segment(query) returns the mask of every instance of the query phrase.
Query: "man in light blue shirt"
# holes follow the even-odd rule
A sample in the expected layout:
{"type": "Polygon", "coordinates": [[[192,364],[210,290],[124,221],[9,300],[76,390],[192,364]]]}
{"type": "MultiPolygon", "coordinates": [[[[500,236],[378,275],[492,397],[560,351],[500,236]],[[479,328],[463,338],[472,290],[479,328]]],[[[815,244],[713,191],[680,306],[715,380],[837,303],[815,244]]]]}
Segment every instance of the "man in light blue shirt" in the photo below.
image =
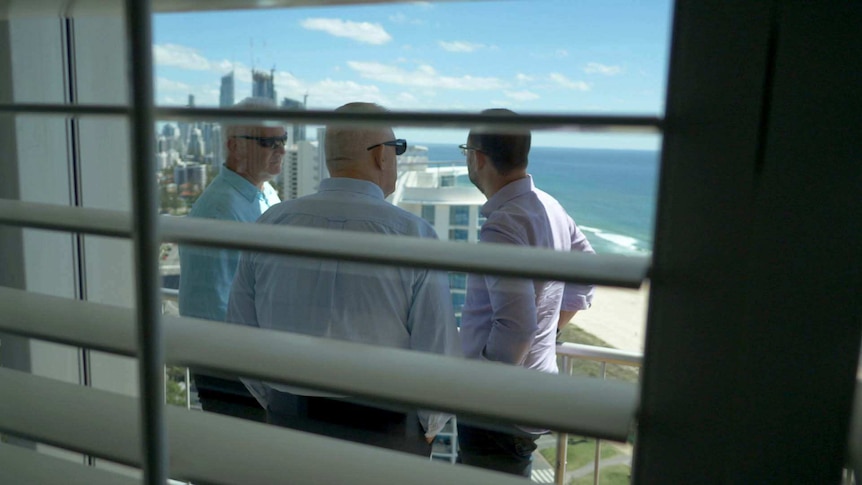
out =
{"type": "MultiPolygon", "coordinates": [[[[503,363],[551,373],[557,373],[555,349],[556,332],[571,319],[577,311],[590,308],[594,286],[470,274],[468,278],[465,304],[462,311],[461,336],[464,353],[469,358],[503,363]]],[[[526,173],[531,139],[529,129],[497,133],[474,129],[468,136],[468,143],[460,147],[467,158],[468,173],[471,180],[488,199],[480,211],[487,218],[480,231],[480,243],[493,243],[540,247],[562,251],[594,252],[587,239],[556,200],[534,186],[531,176],[526,173]]],[[[530,477],[532,453],[536,448],[535,440],[542,431],[509,426],[499,426],[494,429],[468,425],[461,421],[459,425],[459,461],[469,465],[530,477]]],[[[486,110],[482,114],[514,114],[510,110],[486,110]]]]}
{"type": "MultiPolygon", "coordinates": [[[[287,135],[283,126],[254,126],[229,124],[223,127],[227,151],[226,160],[219,174],[205,190],[193,206],[189,216],[234,221],[253,222],[271,206],[279,202],[278,195],[268,181],[280,173],[287,135]]],[[[180,246],[181,274],[179,292],[179,310],[181,315],[224,322],[230,289],[239,259],[239,251],[226,249],[180,246]]],[[[221,378],[193,372],[198,395],[204,410],[260,421],[264,420],[264,411],[239,380],[221,378]]],[[[243,108],[275,107],[275,102],[261,98],[248,98],[236,105],[243,108]]]]}
{"type": "MultiPolygon", "coordinates": [[[[459,354],[457,333],[446,272],[350,262],[243,252],[231,293],[228,311],[229,321],[256,327],[352,341],[360,343],[452,355],[459,354]]],[[[406,140],[396,139],[391,128],[362,128],[354,126],[327,126],[325,142],[326,161],[331,177],[322,181],[318,193],[276,205],[259,218],[259,223],[377,233],[398,236],[437,238],[434,229],[424,220],[387,202],[384,198],[395,190],[397,169],[396,155],[406,151],[406,140]]],[[[367,406],[332,394],[269,383],[246,381],[267,410],[267,421],[278,425],[372,445],[429,456],[431,440],[449,418],[446,414],[422,412],[398,412],[367,406]]],[[[351,103],[336,110],[340,112],[385,112],[384,108],[368,103],[351,103]]]]}

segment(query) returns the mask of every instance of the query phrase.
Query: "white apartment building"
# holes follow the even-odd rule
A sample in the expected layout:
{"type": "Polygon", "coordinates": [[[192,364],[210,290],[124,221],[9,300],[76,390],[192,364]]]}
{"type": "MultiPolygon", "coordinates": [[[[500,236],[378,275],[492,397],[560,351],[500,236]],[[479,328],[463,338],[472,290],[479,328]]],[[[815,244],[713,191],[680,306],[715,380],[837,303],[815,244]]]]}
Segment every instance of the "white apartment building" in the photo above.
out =
{"type": "MultiPolygon", "coordinates": [[[[392,203],[424,219],[433,225],[440,239],[453,241],[478,242],[479,230],[484,219],[479,212],[486,200],[484,196],[467,178],[467,167],[463,160],[440,162],[428,162],[428,148],[421,146],[411,146],[406,153],[399,158],[399,174],[396,190],[391,197],[392,203]]],[[[462,272],[449,272],[449,279],[452,301],[456,314],[456,320],[460,326],[461,312],[465,300],[466,282],[466,274],[462,272]]]]}

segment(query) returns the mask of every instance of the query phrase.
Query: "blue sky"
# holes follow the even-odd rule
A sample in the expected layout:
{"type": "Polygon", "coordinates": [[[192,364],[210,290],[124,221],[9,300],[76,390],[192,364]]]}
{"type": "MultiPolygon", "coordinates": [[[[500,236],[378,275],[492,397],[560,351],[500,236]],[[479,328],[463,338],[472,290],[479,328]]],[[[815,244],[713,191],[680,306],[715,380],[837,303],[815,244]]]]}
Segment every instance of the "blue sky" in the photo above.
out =
{"type": "MultiPolygon", "coordinates": [[[[309,108],[331,109],[350,101],[374,101],[394,110],[452,110],[474,112],[495,106],[526,112],[663,115],[670,28],[670,0],[534,0],[530,1],[426,2],[340,7],[301,8],[156,15],[154,26],[157,103],[164,105],[185,105],[189,93],[195,95],[198,106],[217,106],[220,77],[232,70],[236,73],[236,101],[251,94],[250,69],[275,70],[277,95],[302,100],[307,93],[309,108]]],[[[534,132],[535,145],[622,148],[657,148],[657,136],[570,134],[534,132]]],[[[397,135],[424,142],[462,142],[466,130],[434,130],[397,128],[397,135]]]]}

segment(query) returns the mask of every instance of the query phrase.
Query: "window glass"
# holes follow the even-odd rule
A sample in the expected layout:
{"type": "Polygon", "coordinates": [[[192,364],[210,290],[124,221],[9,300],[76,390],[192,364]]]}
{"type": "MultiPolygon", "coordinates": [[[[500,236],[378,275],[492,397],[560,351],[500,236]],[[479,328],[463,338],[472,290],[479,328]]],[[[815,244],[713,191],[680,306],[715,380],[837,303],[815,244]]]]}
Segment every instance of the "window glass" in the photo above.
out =
{"type": "Polygon", "coordinates": [[[456,312],[459,312],[464,304],[465,300],[465,294],[461,292],[452,292],[452,303],[454,308],[456,312]]]}
{"type": "Polygon", "coordinates": [[[457,289],[466,289],[466,274],[457,272],[449,272],[449,280],[450,288],[454,290],[457,289]]]}
{"type": "Polygon", "coordinates": [[[435,222],[435,206],[431,205],[423,205],[422,210],[421,217],[434,226],[435,222]]]}
{"type": "Polygon", "coordinates": [[[469,225],[469,206],[458,205],[456,206],[450,206],[450,225],[465,226],[469,225]]]}
{"type": "Polygon", "coordinates": [[[453,241],[468,241],[468,231],[465,229],[450,229],[449,234],[449,239],[453,241]]]}
{"type": "MultiPolygon", "coordinates": [[[[543,1],[423,2],[201,13],[157,14],[154,24],[156,103],[163,106],[230,106],[248,97],[265,98],[284,110],[330,110],[352,101],[376,102],[393,111],[437,111],[476,113],[491,107],[506,107],[519,113],[663,115],[671,2],[646,3],[543,1]]],[[[652,252],[660,135],[623,132],[607,133],[599,129],[533,130],[527,169],[535,186],[557,199],[597,252],[644,256],[652,252]]],[[[488,199],[472,182],[467,161],[457,146],[467,142],[469,128],[441,128],[414,125],[394,128],[396,137],[408,139],[408,150],[398,157],[398,187],[388,201],[434,225],[440,239],[476,243],[486,218],[479,211],[488,199]],[[475,227],[470,224],[473,210],[478,214],[475,227]]],[[[157,154],[161,172],[160,195],[163,214],[187,215],[209,184],[224,170],[226,135],[218,123],[160,120],[157,154]]],[[[594,307],[580,313],[562,336],[563,340],[642,351],[646,292],[599,287],[594,307]]],[[[282,201],[316,193],[327,177],[324,127],[320,126],[283,122],[286,139],[281,170],[269,183],[282,201]]],[[[465,273],[450,273],[448,279],[455,320],[460,327],[469,279],[465,273]]],[[[164,248],[166,273],[182,281],[175,248],[164,248]]]]}

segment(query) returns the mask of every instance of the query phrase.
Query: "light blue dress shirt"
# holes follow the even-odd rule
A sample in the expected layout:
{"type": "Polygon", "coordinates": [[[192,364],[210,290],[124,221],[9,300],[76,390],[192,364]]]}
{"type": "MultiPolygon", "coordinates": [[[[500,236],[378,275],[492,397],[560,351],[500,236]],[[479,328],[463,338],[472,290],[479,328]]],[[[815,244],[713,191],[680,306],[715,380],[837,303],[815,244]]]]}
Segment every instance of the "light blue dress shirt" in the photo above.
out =
{"type": "MultiPolygon", "coordinates": [[[[362,343],[459,356],[460,350],[446,272],[362,263],[243,252],[230,296],[227,319],[233,323],[362,343]]],[[[330,178],[322,181],[318,193],[278,204],[265,213],[257,222],[266,223],[405,236],[436,238],[435,229],[424,220],[385,201],[383,191],[374,183],[350,178],[330,178]]],[[[266,395],[270,389],[309,395],[327,394],[271,383],[262,383],[243,380],[265,407],[266,395]]],[[[429,427],[425,413],[419,413],[423,426],[433,434],[434,423],[429,427]]]]}
{"type": "MultiPolygon", "coordinates": [[[[542,281],[470,274],[467,280],[466,300],[462,312],[461,337],[465,355],[470,358],[496,361],[551,373],[558,373],[555,351],[556,331],[560,310],[580,310],[590,307],[594,289],[592,285],[565,284],[557,281],[542,281]]],[[[481,212],[487,219],[480,230],[480,243],[499,243],[548,248],[561,251],[573,251],[594,252],[587,239],[561,205],[551,196],[535,187],[531,176],[507,184],[483,205],[481,212]]]]}
{"type": "MultiPolygon", "coordinates": [[[[189,246],[181,245],[179,249],[181,272],[179,294],[179,310],[181,315],[219,321],[225,321],[229,293],[239,260],[239,251],[235,250],[189,246]]],[[[223,165],[220,172],[193,205],[188,217],[196,217],[245,222],[253,222],[271,206],[279,202],[277,192],[266,182],[262,191],[247,180],[223,165]]]]}

